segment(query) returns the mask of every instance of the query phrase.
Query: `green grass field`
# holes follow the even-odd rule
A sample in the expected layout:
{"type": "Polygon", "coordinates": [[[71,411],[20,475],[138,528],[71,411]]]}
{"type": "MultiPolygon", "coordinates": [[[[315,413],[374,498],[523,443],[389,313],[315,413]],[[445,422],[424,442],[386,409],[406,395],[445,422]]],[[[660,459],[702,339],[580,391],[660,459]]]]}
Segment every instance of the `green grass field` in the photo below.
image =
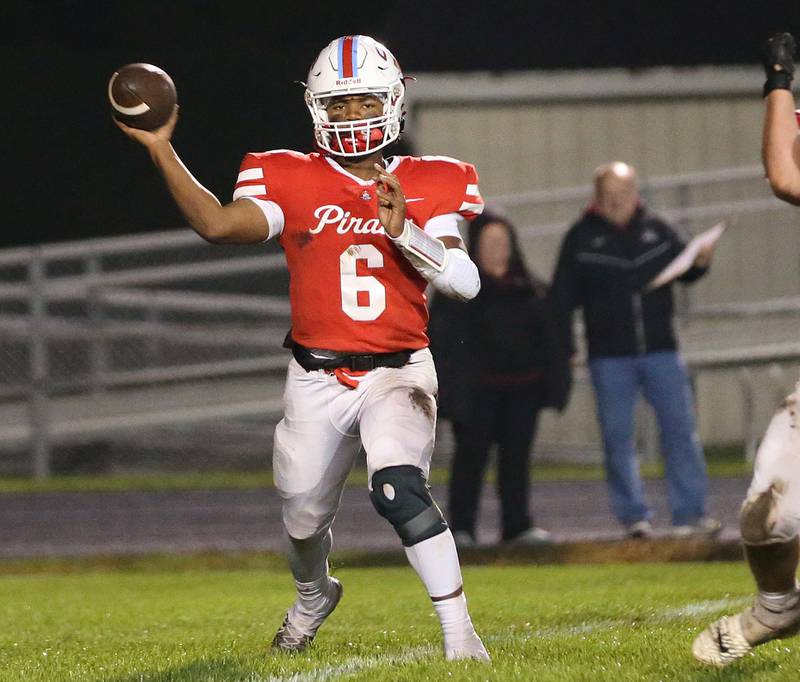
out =
{"type": "Polygon", "coordinates": [[[0,681],[107,680],[117,682],[155,681],[230,681],[427,680],[797,680],[800,667],[800,639],[767,644],[737,666],[720,671],[703,669],[691,659],[688,648],[695,634],[716,614],[733,611],[747,603],[752,583],[742,563],[702,564],[466,567],[464,573],[473,618],[493,657],[493,665],[443,662],[438,624],[417,578],[409,568],[342,568],[336,572],[346,587],[341,605],[320,632],[312,651],[302,656],[273,655],[266,648],[293,595],[287,569],[215,570],[139,569],[68,574],[8,575],[0,577],[0,681]]]}

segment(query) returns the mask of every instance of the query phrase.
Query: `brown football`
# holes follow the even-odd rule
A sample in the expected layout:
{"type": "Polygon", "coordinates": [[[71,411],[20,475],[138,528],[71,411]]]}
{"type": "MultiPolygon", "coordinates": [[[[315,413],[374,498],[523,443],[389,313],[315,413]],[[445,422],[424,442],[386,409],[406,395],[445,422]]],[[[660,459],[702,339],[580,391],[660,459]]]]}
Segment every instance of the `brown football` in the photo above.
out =
{"type": "Polygon", "coordinates": [[[164,125],[169,118],[177,101],[176,88],[170,76],[163,70],[153,65],[144,63],[133,63],[124,66],[115,71],[108,83],[108,95],[112,108],[113,117],[129,126],[145,130],[154,130],[164,125]]]}

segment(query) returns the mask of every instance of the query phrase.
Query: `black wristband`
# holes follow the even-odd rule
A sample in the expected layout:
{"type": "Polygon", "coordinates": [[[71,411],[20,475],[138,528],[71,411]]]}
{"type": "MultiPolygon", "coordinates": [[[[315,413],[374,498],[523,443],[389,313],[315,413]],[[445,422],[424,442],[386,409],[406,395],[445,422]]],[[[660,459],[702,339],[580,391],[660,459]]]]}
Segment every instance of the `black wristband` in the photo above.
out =
{"type": "Polygon", "coordinates": [[[768,75],[763,88],[763,97],[765,97],[774,90],[779,89],[783,89],[791,91],[792,75],[784,71],[774,71],[768,75]]]}

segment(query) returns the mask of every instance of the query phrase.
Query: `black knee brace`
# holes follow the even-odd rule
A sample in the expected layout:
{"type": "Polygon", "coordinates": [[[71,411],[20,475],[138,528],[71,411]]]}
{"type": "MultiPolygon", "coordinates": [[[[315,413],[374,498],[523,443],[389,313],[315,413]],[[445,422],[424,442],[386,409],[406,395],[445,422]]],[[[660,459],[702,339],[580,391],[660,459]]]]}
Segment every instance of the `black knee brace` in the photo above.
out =
{"type": "Polygon", "coordinates": [[[391,523],[400,537],[404,546],[411,546],[444,532],[448,527],[440,510],[431,497],[427,483],[420,468],[408,465],[383,468],[372,476],[372,487],[370,498],[377,512],[391,523]]]}

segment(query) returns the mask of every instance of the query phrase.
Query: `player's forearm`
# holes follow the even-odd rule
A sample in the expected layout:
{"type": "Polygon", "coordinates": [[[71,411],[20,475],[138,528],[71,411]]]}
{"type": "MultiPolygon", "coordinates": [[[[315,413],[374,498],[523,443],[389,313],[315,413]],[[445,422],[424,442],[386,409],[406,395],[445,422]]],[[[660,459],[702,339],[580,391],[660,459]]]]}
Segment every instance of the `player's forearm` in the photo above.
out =
{"type": "Polygon", "coordinates": [[[451,237],[433,238],[407,219],[400,235],[390,237],[394,244],[424,278],[431,283],[436,290],[453,299],[464,301],[470,300],[476,296],[480,289],[480,278],[477,268],[463,249],[459,248],[461,242],[451,237]]]}
{"type": "Polygon", "coordinates": [[[195,178],[182,162],[169,141],[150,148],[151,158],[165,180],[168,189],[178,207],[193,229],[206,240],[214,242],[225,241],[224,213],[220,201],[195,178]]]}
{"type": "Polygon", "coordinates": [[[766,106],[762,144],[762,158],[766,174],[773,192],[780,199],[795,204],[800,204],[800,142],[795,114],[793,94],[789,90],[780,89],[771,91],[766,99],[766,106]]]}

